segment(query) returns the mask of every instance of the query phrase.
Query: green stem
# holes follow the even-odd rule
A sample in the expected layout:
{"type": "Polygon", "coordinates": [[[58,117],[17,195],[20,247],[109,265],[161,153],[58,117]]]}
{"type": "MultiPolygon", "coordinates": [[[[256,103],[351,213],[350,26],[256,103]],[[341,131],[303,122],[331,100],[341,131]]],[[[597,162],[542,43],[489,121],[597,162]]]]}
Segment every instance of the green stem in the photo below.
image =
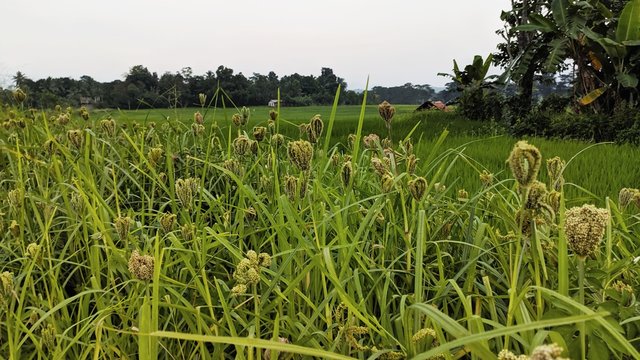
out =
{"type": "MultiPolygon", "coordinates": [[[[579,301],[581,305],[584,305],[584,275],[585,257],[578,257],[579,293],[579,301]]],[[[578,327],[579,327],[580,338],[581,354],[581,359],[585,360],[586,356],[586,328],[584,322],[580,322],[578,327]]]]}
{"type": "MultiPolygon", "coordinates": [[[[257,284],[254,284],[253,287],[254,308],[255,328],[255,335],[256,339],[260,339],[261,334],[260,333],[260,315],[259,300],[257,290],[257,284]]],[[[260,349],[256,349],[256,359],[259,360],[261,359],[261,351],[260,349]]],[[[253,352],[253,350],[250,351],[253,352]]]]}
{"type": "MultiPolygon", "coordinates": [[[[520,210],[521,214],[518,226],[520,235],[516,243],[516,251],[515,256],[512,260],[511,278],[510,287],[508,290],[509,296],[509,303],[508,305],[506,327],[510,326],[513,320],[513,315],[515,311],[515,303],[517,296],[518,282],[520,273],[521,261],[523,250],[524,234],[522,234],[522,226],[524,222],[525,211],[525,207],[528,195],[528,188],[522,188],[520,210]]],[[[505,349],[509,349],[510,335],[505,335],[505,349]]]]}

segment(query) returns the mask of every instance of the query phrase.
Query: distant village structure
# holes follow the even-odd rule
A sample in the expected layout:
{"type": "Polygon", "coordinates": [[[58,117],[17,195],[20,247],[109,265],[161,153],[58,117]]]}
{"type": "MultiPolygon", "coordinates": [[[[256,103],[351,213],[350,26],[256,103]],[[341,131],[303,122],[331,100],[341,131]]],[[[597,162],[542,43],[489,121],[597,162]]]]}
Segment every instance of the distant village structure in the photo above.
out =
{"type": "MultiPolygon", "coordinates": [[[[269,101],[268,104],[269,107],[276,107],[278,105],[278,101],[277,99],[273,99],[269,101]]],[[[281,106],[283,104],[282,99],[280,102],[281,106]]]]}
{"type": "Polygon", "coordinates": [[[94,108],[99,102],[100,104],[101,98],[97,96],[95,97],[80,97],[80,106],[86,107],[86,108],[90,110],[94,108]]]}

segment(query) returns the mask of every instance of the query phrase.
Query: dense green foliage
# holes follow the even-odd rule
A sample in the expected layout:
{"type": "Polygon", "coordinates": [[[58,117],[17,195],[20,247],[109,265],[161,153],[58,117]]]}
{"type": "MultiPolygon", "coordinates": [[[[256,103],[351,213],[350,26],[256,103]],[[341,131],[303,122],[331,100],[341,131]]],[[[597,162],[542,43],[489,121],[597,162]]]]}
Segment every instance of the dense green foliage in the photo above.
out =
{"type": "Polygon", "coordinates": [[[637,106],[639,84],[637,75],[640,71],[640,9],[640,0],[618,1],[585,1],[551,0],[544,1],[530,0],[512,1],[512,8],[501,14],[506,26],[499,32],[507,42],[499,45],[500,52],[496,56],[497,62],[506,67],[509,78],[518,84],[522,103],[527,109],[531,102],[533,80],[537,73],[555,74],[568,67],[572,66],[574,91],[582,106],[588,106],[595,111],[611,112],[623,102],[628,106],[637,106]]]}
{"type": "MultiPolygon", "coordinates": [[[[0,288],[0,356],[11,359],[62,358],[154,358],[248,359],[274,357],[274,351],[325,358],[471,358],[494,359],[505,348],[517,354],[532,354],[542,343],[557,343],[568,357],[631,358],[639,356],[638,268],[634,264],[640,252],[635,234],[640,224],[634,191],[628,200],[603,202],[607,221],[603,242],[584,258],[574,255],[572,237],[564,234],[565,213],[569,231],[576,221],[565,208],[586,201],[563,191],[574,181],[568,174],[578,160],[544,170],[543,183],[524,183],[522,171],[531,173],[527,181],[533,181],[543,159],[538,155],[523,160],[518,153],[535,151],[520,143],[509,159],[514,172],[491,173],[464,152],[474,144],[451,148],[444,133],[428,142],[413,143],[407,136],[414,127],[409,114],[388,119],[391,126],[370,123],[364,106],[356,120],[337,120],[335,107],[327,117],[308,115],[298,134],[281,138],[286,126],[285,115],[241,109],[228,115],[222,108],[203,108],[188,121],[156,120],[153,111],[142,115],[142,120],[121,120],[141,113],[122,113],[111,119],[62,110],[26,112],[16,108],[1,114],[4,120],[0,135],[1,194],[0,269],[2,284],[0,288]],[[453,168],[460,161],[472,170],[464,180],[477,184],[477,191],[461,189],[453,168]],[[391,140],[365,134],[373,129],[381,135],[391,128],[391,140]],[[333,142],[340,128],[354,134],[333,142]]],[[[483,147],[478,153],[498,153],[503,168],[514,141],[503,137],[503,146],[483,147]]],[[[429,112],[418,115],[425,124],[433,116],[446,121],[446,113],[429,112]]],[[[611,160],[586,148],[584,155],[611,160]]],[[[594,171],[594,161],[577,173],[594,171]]]]}

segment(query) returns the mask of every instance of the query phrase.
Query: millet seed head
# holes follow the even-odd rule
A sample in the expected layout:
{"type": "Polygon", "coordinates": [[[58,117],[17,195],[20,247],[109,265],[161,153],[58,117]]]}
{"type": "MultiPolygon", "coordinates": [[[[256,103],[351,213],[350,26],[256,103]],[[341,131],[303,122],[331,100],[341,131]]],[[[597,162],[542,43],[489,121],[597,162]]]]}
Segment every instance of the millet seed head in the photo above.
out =
{"type": "Polygon", "coordinates": [[[253,130],[253,136],[256,142],[261,142],[263,141],[265,137],[267,132],[267,128],[265,127],[260,126],[258,127],[254,127],[253,130]]]}
{"type": "Polygon", "coordinates": [[[378,110],[381,117],[385,122],[385,123],[390,124],[395,113],[395,107],[393,107],[390,103],[385,100],[378,106],[378,110]]]}
{"type": "Polygon", "coordinates": [[[408,183],[409,190],[413,197],[417,201],[421,201],[424,197],[428,184],[425,178],[421,177],[417,177],[409,182],[408,183]]]}
{"type": "Polygon", "coordinates": [[[235,139],[234,140],[232,144],[233,145],[233,149],[235,154],[241,156],[249,155],[251,152],[251,143],[249,138],[244,135],[240,135],[235,139]]]}
{"type": "Polygon", "coordinates": [[[434,329],[430,328],[424,328],[422,329],[421,329],[412,336],[412,341],[413,343],[417,343],[427,337],[431,337],[432,339],[436,339],[436,333],[434,329]]]}
{"type": "Polygon", "coordinates": [[[413,154],[412,154],[408,156],[407,155],[406,162],[407,173],[412,175],[416,172],[415,171],[417,164],[417,159],[415,155],[413,154]]]}
{"type": "Polygon", "coordinates": [[[564,179],[562,174],[565,166],[565,162],[561,158],[556,156],[550,159],[548,159],[546,163],[547,167],[547,172],[549,177],[551,190],[552,189],[556,191],[561,191],[564,184],[564,179]]]}
{"type": "Polygon", "coordinates": [[[191,127],[193,133],[196,137],[201,135],[204,134],[205,130],[205,129],[204,125],[196,123],[193,123],[191,127]]]}
{"type": "Polygon", "coordinates": [[[388,172],[389,172],[389,169],[386,163],[384,162],[379,158],[375,156],[371,158],[371,163],[372,167],[377,175],[381,177],[388,172]]]}
{"type": "Polygon", "coordinates": [[[0,274],[0,285],[2,286],[0,289],[3,295],[9,295],[13,292],[14,288],[14,278],[13,273],[6,271],[5,271],[0,274]]]}
{"type": "Polygon", "coordinates": [[[289,158],[292,164],[293,164],[301,170],[306,171],[310,169],[311,165],[311,160],[313,156],[313,146],[307,141],[301,140],[289,142],[287,150],[289,158]]]}
{"type": "Polygon", "coordinates": [[[20,88],[18,88],[13,91],[13,97],[16,102],[20,103],[24,102],[26,98],[26,93],[20,88]]]}
{"type": "Polygon", "coordinates": [[[632,202],[634,197],[639,191],[636,189],[626,188],[622,188],[619,193],[619,204],[620,208],[624,209],[625,208],[632,202]]]}
{"type": "Polygon", "coordinates": [[[202,125],[204,124],[204,119],[202,114],[199,111],[194,113],[194,123],[202,125]]]}
{"type": "Polygon", "coordinates": [[[393,148],[393,144],[392,140],[387,137],[384,137],[380,142],[381,147],[384,149],[391,149],[393,148]]]}
{"type": "Polygon", "coordinates": [[[310,121],[309,125],[310,133],[313,133],[313,137],[316,139],[319,139],[322,133],[324,126],[323,120],[322,120],[320,114],[316,114],[310,121]]]}
{"type": "Polygon", "coordinates": [[[284,136],[281,134],[275,134],[271,136],[271,145],[277,148],[282,146],[284,143],[284,136]]]}
{"type": "Polygon", "coordinates": [[[297,196],[298,179],[294,176],[289,175],[285,175],[284,180],[284,191],[291,201],[295,200],[297,196]]]}
{"type": "Polygon", "coordinates": [[[528,192],[527,199],[525,206],[525,208],[529,209],[533,209],[535,210],[540,208],[546,199],[548,194],[546,184],[536,180],[531,185],[528,192]]]}
{"type": "Polygon", "coordinates": [[[70,143],[77,149],[81,149],[83,145],[84,141],[84,132],[81,130],[69,130],[67,133],[67,137],[70,143]]]}
{"type": "Polygon", "coordinates": [[[176,214],[168,213],[168,212],[159,216],[159,220],[160,226],[162,230],[165,234],[171,232],[174,228],[177,221],[177,216],[176,214]]]}
{"type": "Polygon", "coordinates": [[[558,213],[560,208],[561,194],[559,191],[551,190],[553,191],[549,192],[545,201],[552,209],[556,215],[558,213]]]}
{"type": "Polygon", "coordinates": [[[346,161],[343,165],[341,169],[341,177],[342,183],[345,188],[348,187],[352,178],[353,172],[353,167],[351,161],[346,161]]]}
{"type": "Polygon", "coordinates": [[[114,227],[120,239],[124,241],[128,236],[131,227],[133,223],[133,221],[130,217],[126,216],[127,217],[120,216],[115,219],[114,223],[114,227]]]}
{"type": "Polygon", "coordinates": [[[537,148],[523,140],[516,143],[508,159],[508,163],[515,178],[519,185],[524,188],[529,187],[537,177],[541,164],[541,154],[537,148]]]}
{"type": "Polygon", "coordinates": [[[242,116],[238,113],[237,113],[232,116],[232,121],[235,126],[238,127],[242,126],[243,124],[242,116]]]}
{"type": "Polygon", "coordinates": [[[83,106],[84,107],[81,107],[79,111],[79,115],[84,119],[82,120],[88,121],[90,116],[89,112],[87,108],[83,106]]]}
{"type": "Polygon", "coordinates": [[[488,172],[487,170],[483,170],[481,174],[479,176],[481,182],[484,188],[490,187],[493,183],[494,178],[493,174],[488,172]]]}
{"type": "Polygon", "coordinates": [[[251,113],[250,109],[244,106],[240,109],[240,114],[242,118],[242,124],[243,126],[247,124],[249,120],[251,113]]]}
{"type": "Polygon", "coordinates": [[[373,150],[378,148],[378,147],[380,143],[380,137],[376,134],[370,134],[364,137],[363,136],[363,141],[365,148],[373,150]]]}
{"type": "Polygon", "coordinates": [[[564,349],[555,343],[551,343],[553,344],[548,344],[540,345],[533,349],[532,353],[529,357],[529,360],[564,360],[561,357],[563,350],[564,349]]]}
{"type": "Polygon", "coordinates": [[[607,210],[598,208],[589,204],[578,207],[573,207],[565,212],[565,231],[569,248],[580,257],[584,258],[594,253],[602,239],[609,219],[609,214],[607,210]]]}
{"type": "Polygon", "coordinates": [[[391,192],[393,190],[394,186],[394,178],[392,174],[388,172],[381,177],[381,183],[382,191],[385,193],[391,192]]]}
{"type": "Polygon", "coordinates": [[[138,279],[144,281],[149,281],[153,278],[154,268],[154,258],[149,255],[141,255],[138,250],[134,250],[129,259],[128,265],[128,269],[133,276],[138,279]]]}

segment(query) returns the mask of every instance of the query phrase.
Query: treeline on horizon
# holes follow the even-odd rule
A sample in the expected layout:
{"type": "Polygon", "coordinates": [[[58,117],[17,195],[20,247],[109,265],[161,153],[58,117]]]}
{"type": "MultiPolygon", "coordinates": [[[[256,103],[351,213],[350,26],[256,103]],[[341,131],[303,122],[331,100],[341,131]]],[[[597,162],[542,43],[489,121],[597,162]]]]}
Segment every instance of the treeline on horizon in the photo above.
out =
{"type": "MultiPolygon", "coordinates": [[[[122,80],[116,80],[109,82],[100,82],[86,75],[76,79],[65,77],[33,80],[18,71],[13,78],[15,88],[21,88],[27,95],[26,105],[35,108],[52,108],[57,105],[68,106],[79,106],[85,104],[100,108],[116,108],[125,109],[183,107],[199,106],[198,95],[203,93],[211,100],[217,89],[221,89],[236,105],[265,106],[271,100],[276,99],[279,88],[283,106],[303,106],[332,104],[338,87],[342,88],[338,102],[343,105],[351,105],[362,104],[363,93],[349,89],[343,78],[337,76],[331,68],[323,67],[319,76],[294,74],[280,77],[273,70],[266,75],[255,73],[249,77],[228,67],[219,66],[216,71],[208,71],[201,75],[195,75],[189,66],[177,72],[166,72],[161,75],[150,71],[144,65],[134,65],[122,80]]],[[[415,85],[407,83],[396,87],[374,87],[368,91],[368,103],[378,103],[384,100],[399,104],[420,104],[427,100],[433,100],[436,93],[430,85],[415,85]]],[[[11,103],[11,89],[0,89],[0,103],[11,103]]],[[[452,98],[451,94],[443,94],[447,100],[452,98]]]]}

